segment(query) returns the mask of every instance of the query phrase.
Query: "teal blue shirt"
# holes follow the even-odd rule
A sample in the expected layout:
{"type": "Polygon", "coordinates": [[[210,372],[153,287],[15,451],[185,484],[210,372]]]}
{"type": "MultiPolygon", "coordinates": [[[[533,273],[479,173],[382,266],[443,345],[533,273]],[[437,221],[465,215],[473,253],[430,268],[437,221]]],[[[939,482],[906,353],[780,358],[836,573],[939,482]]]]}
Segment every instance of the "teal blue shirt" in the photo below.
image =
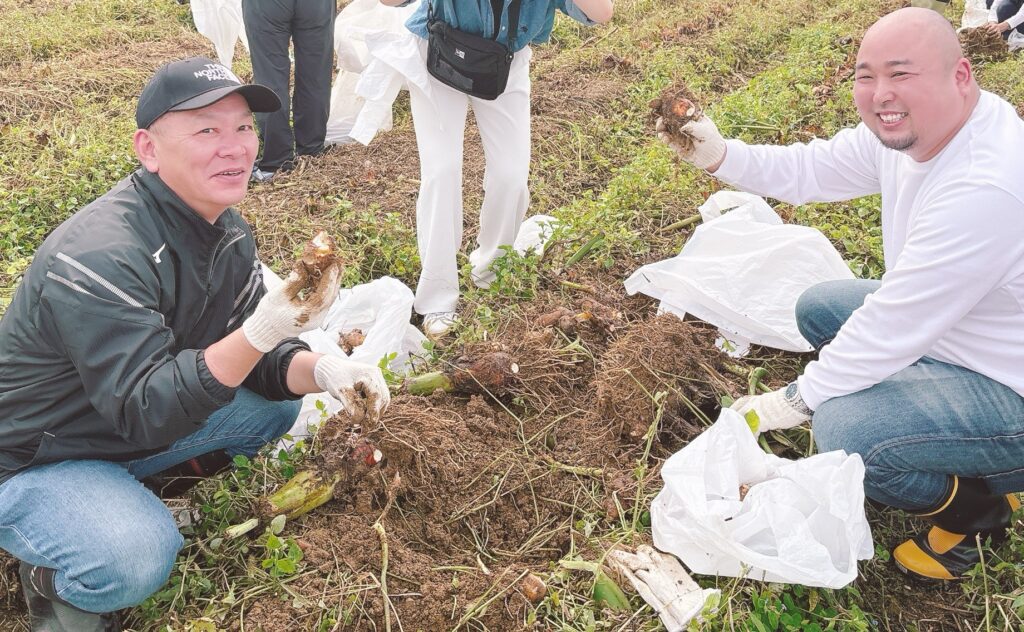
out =
{"type": "MultiPolygon", "coordinates": [[[[579,22],[588,25],[595,24],[570,0],[521,0],[518,34],[514,39],[513,51],[517,51],[532,43],[539,43],[547,41],[553,26],[555,11],[560,10],[579,22]]],[[[491,0],[429,0],[434,3],[434,13],[436,18],[464,32],[490,38],[494,32],[494,17],[491,0]]],[[[418,0],[421,4],[405,24],[412,33],[425,39],[428,35],[427,24],[428,0],[418,0]]],[[[498,43],[504,44],[508,43],[508,7],[511,0],[504,0],[504,7],[501,18],[501,30],[497,38],[498,43]]]]}

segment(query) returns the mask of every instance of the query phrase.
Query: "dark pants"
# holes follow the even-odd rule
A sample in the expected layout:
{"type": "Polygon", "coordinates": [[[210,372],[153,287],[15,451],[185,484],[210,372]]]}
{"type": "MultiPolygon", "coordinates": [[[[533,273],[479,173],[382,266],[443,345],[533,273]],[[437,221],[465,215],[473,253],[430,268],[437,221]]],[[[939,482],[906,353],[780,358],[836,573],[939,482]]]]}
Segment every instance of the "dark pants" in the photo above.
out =
{"type": "MultiPolygon", "coordinates": [[[[997,20],[1002,23],[1020,11],[1022,4],[1024,0],[986,0],[986,8],[991,9],[994,3],[996,7],[997,20]]],[[[1010,29],[1002,34],[1004,39],[1008,39],[1010,33],[1016,31],[1024,34],[1024,23],[1014,29],[1010,29]]]]}
{"type": "Polygon", "coordinates": [[[275,171],[298,154],[317,154],[323,150],[330,104],[330,96],[333,71],[333,52],[335,0],[242,0],[243,18],[249,43],[255,82],[271,88],[281,99],[282,107],[278,112],[257,114],[256,118],[263,141],[263,154],[258,166],[265,171],[275,171]],[[295,70],[294,98],[290,99],[290,77],[289,40],[294,44],[295,70]],[[290,123],[292,109],[294,109],[294,135],[290,123]]]}

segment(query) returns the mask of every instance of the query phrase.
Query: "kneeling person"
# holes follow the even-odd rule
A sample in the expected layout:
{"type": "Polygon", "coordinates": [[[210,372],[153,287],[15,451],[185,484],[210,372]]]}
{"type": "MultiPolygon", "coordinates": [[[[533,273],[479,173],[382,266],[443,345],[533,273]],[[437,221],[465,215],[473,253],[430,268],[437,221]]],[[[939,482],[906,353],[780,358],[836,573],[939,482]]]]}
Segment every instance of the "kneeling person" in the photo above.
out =
{"type": "Polygon", "coordinates": [[[180,475],[202,478],[227,467],[236,455],[250,456],[288,431],[296,419],[302,394],[325,391],[339,395],[354,388],[368,395],[367,407],[380,413],[390,398],[378,368],[312,352],[294,336],[321,323],[338,290],[338,267],[324,272],[322,302],[293,303],[284,288],[266,293],[250,227],[231,206],[244,198],[258,145],[252,113],[277,110],[279,99],[263,85],[244,85],[225,67],[202,57],[162,66],[143,90],[137,108],[134,148],[143,167],[60,225],[41,245],[0,326],[0,547],[22,560],[20,569],[33,630],[119,630],[113,611],[140,603],[166,581],[183,541],[167,508],[153,492],[181,493],[180,475]]]}

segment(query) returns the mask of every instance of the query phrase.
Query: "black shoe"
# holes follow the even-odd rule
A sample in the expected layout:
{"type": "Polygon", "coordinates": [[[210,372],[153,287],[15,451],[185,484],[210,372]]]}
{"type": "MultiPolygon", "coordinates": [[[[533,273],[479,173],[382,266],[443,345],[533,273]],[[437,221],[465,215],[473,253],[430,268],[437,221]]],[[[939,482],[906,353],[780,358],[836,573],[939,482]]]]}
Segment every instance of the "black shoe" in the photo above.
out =
{"type": "Polygon", "coordinates": [[[53,583],[54,570],[49,568],[33,566],[21,561],[19,568],[19,575],[29,612],[30,628],[33,632],[121,632],[122,628],[118,613],[92,613],[81,610],[67,603],[56,594],[53,583]]]}
{"type": "Polygon", "coordinates": [[[959,579],[982,560],[976,536],[983,543],[990,538],[994,545],[1004,540],[1014,511],[1021,506],[1015,495],[993,495],[981,479],[963,479],[953,476],[949,493],[936,509],[921,515],[936,526],[897,546],[892,556],[898,569],[916,579],[928,581],[949,581],[959,579]]]}
{"type": "Polygon", "coordinates": [[[227,469],[233,463],[233,459],[225,450],[215,450],[176,465],[143,479],[142,483],[161,499],[178,498],[182,497],[203,479],[213,476],[227,469]]]}

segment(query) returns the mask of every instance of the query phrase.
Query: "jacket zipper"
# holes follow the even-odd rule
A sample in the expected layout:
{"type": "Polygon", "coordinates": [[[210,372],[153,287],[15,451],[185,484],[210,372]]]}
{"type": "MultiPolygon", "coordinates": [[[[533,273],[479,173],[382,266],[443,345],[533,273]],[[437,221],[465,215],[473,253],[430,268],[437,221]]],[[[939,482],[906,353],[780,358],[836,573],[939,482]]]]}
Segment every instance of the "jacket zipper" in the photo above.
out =
{"type": "Polygon", "coordinates": [[[206,286],[204,294],[204,302],[198,316],[192,326],[192,330],[196,329],[201,321],[209,301],[212,284],[212,275],[218,258],[232,245],[246,236],[243,230],[242,232],[222,247],[222,244],[227,235],[222,236],[215,247],[215,252],[210,264],[206,280],[206,286]]]}

